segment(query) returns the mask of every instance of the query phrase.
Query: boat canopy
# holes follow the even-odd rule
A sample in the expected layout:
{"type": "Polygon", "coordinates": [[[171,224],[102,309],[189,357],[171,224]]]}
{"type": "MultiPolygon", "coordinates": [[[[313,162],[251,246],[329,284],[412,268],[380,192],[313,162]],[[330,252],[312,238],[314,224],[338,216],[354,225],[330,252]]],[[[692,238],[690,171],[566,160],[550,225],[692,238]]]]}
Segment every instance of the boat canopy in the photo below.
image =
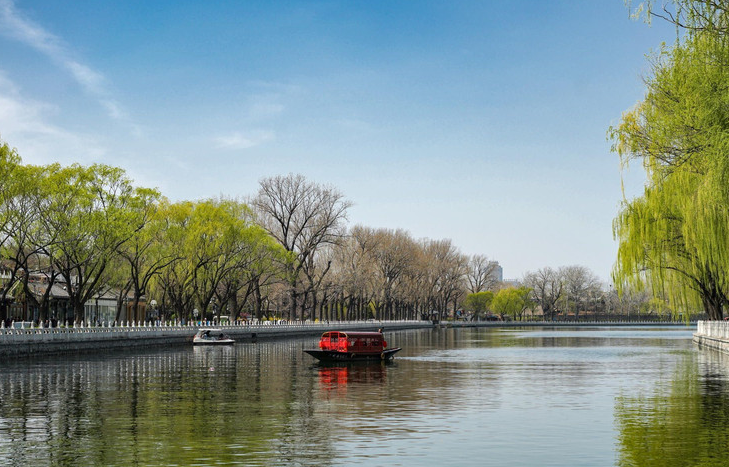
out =
{"type": "Polygon", "coordinates": [[[326,337],[335,338],[345,338],[349,337],[358,338],[363,338],[367,337],[372,338],[382,338],[382,333],[378,332],[362,332],[332,331],[328,331],[322,334],[322,338],[326,337]]]}
{"type": "Polygon", "coordinates": [[[358,352],[356,353],[380,352],[386,348],[387,344],[381,332],[356,332],[328,331],[323,334],[319,343],[319,347],[323,350],[331,350],[343,352],[358,352]]]}

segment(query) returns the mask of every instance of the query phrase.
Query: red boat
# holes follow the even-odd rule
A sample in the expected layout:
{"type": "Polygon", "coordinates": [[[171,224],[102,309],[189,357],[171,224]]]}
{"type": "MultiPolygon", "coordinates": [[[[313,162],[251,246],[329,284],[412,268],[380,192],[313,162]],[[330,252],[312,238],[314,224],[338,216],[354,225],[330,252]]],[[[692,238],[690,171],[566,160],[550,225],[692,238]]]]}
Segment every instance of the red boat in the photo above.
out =
{"type": "Polygon", "coordinates": [[[378,360],[387,361],[392,359],[395,354],[402,348],[387,348],[387,344],[381,332],[361,332],[329,331],[322,334],[319,344],[320,350],[304,350],[305,352],[321,361],[327,362],[336,361],[374,361],[378,360]]]}

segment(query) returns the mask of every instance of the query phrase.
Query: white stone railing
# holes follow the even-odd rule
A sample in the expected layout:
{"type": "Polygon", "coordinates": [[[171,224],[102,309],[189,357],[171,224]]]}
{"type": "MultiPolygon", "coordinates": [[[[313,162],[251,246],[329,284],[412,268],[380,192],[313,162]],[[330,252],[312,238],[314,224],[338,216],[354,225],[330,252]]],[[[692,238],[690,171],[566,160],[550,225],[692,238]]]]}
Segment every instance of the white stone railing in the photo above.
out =
{"type": "Polygon", "coordinates": [[[704,347],[721,351],[729,354],[729,321],[698,321],[697,330],[694,334],[693,341],[698,344],[700,349],[704,347]]]}
{"type": "MultiPolygon", "coordinates": [[[[294,321],[237,322],[223,325],[200,321],[183,324],[179,322],[133,323],[91,325],[87,324],[50,328],[41,326],[35,327],[28,323],[15,323],[7,328],[0,324],[0,345],[12,343],[24,343],[81,340],[85,341],[96,340],[100,341],[124,338],[130,339],[163,338],[191,338],[200,327],[218,327],[231,336],[246,336],[250,337],[254,334],[258,337],[321,332],[329,330],[373,330],[381,327],[387,330],[422,328],[433,326],[430,321],[404,321],[326,321],[322,322],[294,321]]],[[[584,326],[598,326],[685,325],[685,323],[647,321],[643,322],[627,321],[554,321],[460,322],[442,322],[443,326],[464,327],[478,326],[491,327],[552,326],[557,327],[584,326]]],[[[698,333],[709,333],[729,339],[729,328],[726,322],[712,322],[702,321],[698,333]]]]}
{"type": "Polygon", "coordinates": [[[697,325],[697,330],[695,334],[699,336],[725,340],[729,341],[729,321],[699,321],[697,325]]]}
{"type": "Polygon", "coordinates": [[[0,326],[0,344],[9,336],[17,336],[82,335],[87,336],[91,333],[102,340],[104,335],[111,336],[122,334],[132,337],[153,337],[192,336],[199,328],[208,327],[215,327],[231,334],[284,334],[288,332],[293,333],[348,329],[371,329],[379,327],[393,328],[404,327],[426,327],[432,324],[426,321],[360,321],[288,322],[282,321],[276,322],[270,321],[253,323],[249,322],[240,322],[224,325],[198,321],[185,324],[179,322],[151,323],[124,323],[120,325],[110,324],[97,326],[84,324],[67,327],[55,327],[51,328],[40,326],[36,327],[28,326],[24,323],[19,326],[13,325],[7,328],[0,326]]]}

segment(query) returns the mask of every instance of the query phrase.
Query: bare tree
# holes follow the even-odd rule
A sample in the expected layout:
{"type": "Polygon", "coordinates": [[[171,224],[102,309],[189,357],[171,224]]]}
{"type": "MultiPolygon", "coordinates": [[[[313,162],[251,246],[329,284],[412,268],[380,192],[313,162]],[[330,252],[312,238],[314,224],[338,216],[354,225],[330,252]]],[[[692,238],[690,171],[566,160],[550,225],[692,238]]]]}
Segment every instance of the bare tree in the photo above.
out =
{"type": "Polygon", "coordinates": [[[420,265],[424,270],[425,283],[427,288],[428,302],[436,313],[439,320],[447,313],[449,304],[459,302],[463,292],[463,281],[466,274],[468,258],[459,251],[452,243],[450,239],[438,240],[423,240],[421,245],[423,252],[420,265]]]}
{"type": "Polygon", "coordinates": [[[338,295],[339,303],[334,305],[353,311],[354,317],[360,319],[365,319],[368,315],[368,304],[372,302],[375,296],[375,278],[377,274],[374,259],[374,252],[378,247],[379,239],[372,228],[356,225],[350,231],[344,242],[334,251],[334,261],[335,279],[332,283],[338,285],[338,295]]]}
{"type": "Polygon", "coordinates": [[[372,251],[378,279],[380,296],[378,301],[381,315],[388,319],[393,319],[393,299],[400,284],[402,275],[411,267],[414,260],[416,245],[409,233],[401,229],[396,230],[386,229],[379,229],[374,232],[377,239],[377,247],[372,251]]]}
{"type": "MultiPolygon", "coordinates": [[[[301,175],[288,175],[261,179],[259,191],[251,203],[259,214],[261,224],[294,258],[285,265],[290,298],[289,303],[289,317],[294,320],[297,316],[304,317],[304,305],[299,298],[304,294],[311,292],[312,283],[306,284],[302,277],[315,263],[315,256],[324,246],[338,243],[342,238],[347,209],[351,206],[351,202],[344,199],[342,194],[334,188],[313,183],[307,180],[301,175]]],[[[328,271],[328,267],[317,275],[321,280],[328,271]]]]}
{"type": "Polygon", "coordinates": [[[566,306],[568,312],[573,305],[576,318],[580,312],[584,310],[590,301],[590,297],[601,291],[601,283],[598,277],[585,266],[574,265],[561,268],[560,271],[564,285],[564,292],[563,296],[566,306]]]}
{"type": "Polygon", "coordinates": [[[523,280],[524,285],[532,289],[532,296],[535,302],[541,307],[543,315],[545,319],[553,319],[555,314],[557,301],[561,298],[563,291],[564,283],[561,271],[557,271],[549,267],[545,267],[535,272],[530,272],[526,274],[523,280]]]}
{"type": "Polygon", "coordinates": [[[490,261],[487,256],[476,254],[469,258],[468,267],[466,278],[468,282],[469,289],[469,293],[477,293],[495,288],[498,281],[497,271],[498,263],[494,261],[490,261]]]}

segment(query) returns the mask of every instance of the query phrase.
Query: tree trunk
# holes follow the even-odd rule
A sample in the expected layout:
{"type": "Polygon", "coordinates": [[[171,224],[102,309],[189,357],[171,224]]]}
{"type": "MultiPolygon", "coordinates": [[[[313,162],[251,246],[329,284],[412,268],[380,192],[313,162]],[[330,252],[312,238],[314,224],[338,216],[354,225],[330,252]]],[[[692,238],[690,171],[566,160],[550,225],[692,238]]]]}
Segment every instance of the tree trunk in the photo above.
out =
{"type": "Polygon", "coordinates": [[[253,295],[254,307],[254,314],[257,320],[261,321],[262,315],[262,295],[260,289],[260,285],[257,281],[254,285],[253,295]]]}
{"type": "Polygon", "coordinates": [[[702,295],[702,302],[710,320],[722,320],[723,318],[722,302],[719,297],[706,295],[702,295]]]}

